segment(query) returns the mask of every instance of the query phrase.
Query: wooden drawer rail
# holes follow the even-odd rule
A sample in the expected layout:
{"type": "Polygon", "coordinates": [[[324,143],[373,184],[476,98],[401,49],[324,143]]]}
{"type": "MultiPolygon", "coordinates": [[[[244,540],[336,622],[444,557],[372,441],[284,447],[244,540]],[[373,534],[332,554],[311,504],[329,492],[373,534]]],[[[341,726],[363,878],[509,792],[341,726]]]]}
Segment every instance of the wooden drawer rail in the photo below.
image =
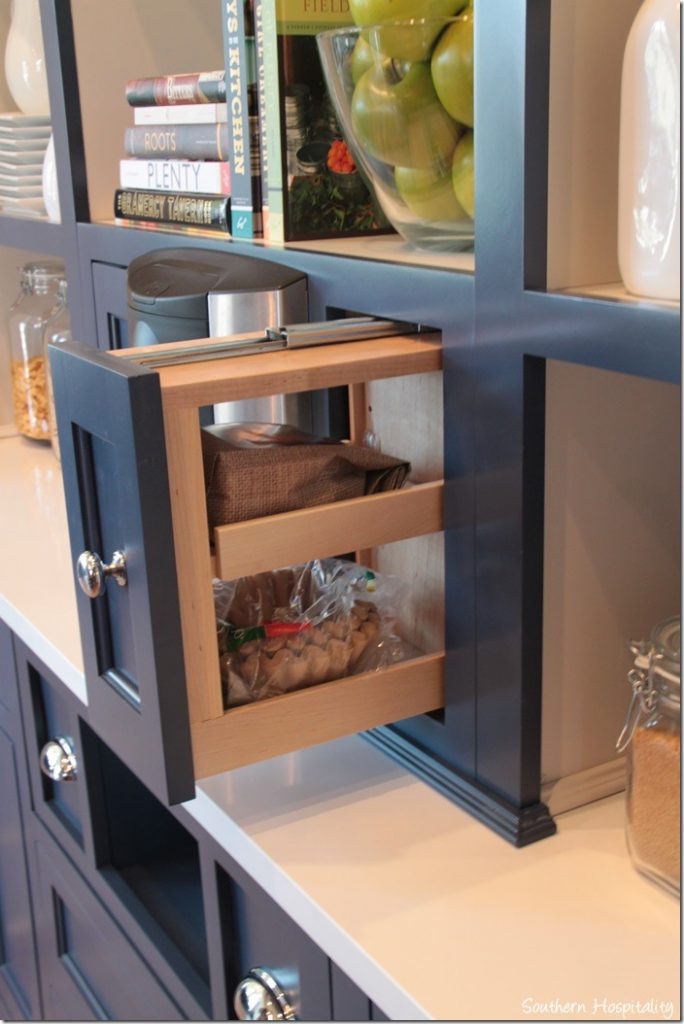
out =
{"type": "Polygon", "coordinates": [[[442,530],[443,481],[436,481],[387,492],[218,527],[214,532],[217,575],[223,579],[232,579],[245,575],[306,561],[315,557],[322,558],[361,548],[369,548],[442,530]]]}

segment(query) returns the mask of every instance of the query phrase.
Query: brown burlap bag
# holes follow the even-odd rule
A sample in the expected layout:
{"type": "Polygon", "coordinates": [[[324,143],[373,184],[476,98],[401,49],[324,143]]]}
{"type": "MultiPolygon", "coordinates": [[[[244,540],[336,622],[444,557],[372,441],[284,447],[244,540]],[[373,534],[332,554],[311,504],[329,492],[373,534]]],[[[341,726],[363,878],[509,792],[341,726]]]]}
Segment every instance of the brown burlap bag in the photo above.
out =
{"type": "Polygon", "coordinates": [[[229,424],[202,429],[202,442],[208,519],[211,530],[216,526],[362,496],[401,487],[410,469],[409,463],[364,447],[317,437],[289,427],[267,424],[229,424]]]}

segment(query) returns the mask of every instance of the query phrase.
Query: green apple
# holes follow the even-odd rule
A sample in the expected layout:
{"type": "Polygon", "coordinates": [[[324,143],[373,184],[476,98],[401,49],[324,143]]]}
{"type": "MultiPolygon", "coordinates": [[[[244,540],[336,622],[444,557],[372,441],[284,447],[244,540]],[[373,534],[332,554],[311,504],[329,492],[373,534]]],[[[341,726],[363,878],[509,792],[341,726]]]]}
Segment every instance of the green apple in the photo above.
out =
{"type": "Polygon", "coordinates": [[[368,69],[372,67],[375,59],[374,52],[364,34],[360,34],[352,52],[351,59],[351,77],[355,86],[362,76],[368,69]]]}
{"type": "Polygon", "coordinates": [[[382,23],[367,29],[372,47],[381,55],[403,61],[429,61],[435,41],[444,27],[444,22],[441,20],[405,21],[382,23]]]}
{"type": "Polygon", "coordinates": [[[473,96],[473,12],[469,7],[460,18],[446,29],[435,46],[431,60],[431,70],[434,87],[441,102],[449,114],[456,120],[473,128],[474,123],[473,96]]]}
{"type": "Polygon", "coordinates": [[[455,149],[452,162],[452,175],[453,189],[457,199],[470,217],[474,219],[475,207],[474,184],[474,137],[472,131],[467,131],[458,143],[455,149]]]}
{"type": "Polygon", "coordinates": [[[467,0],[349,0],[351,13],[355,23],[362,26],[373,26],[371,44],[382,55],[400,60],[415,61],[428,59],[434,42],[443,27],[437,21],[421,23],[423,19],[440,19],[454,15],[466,6],[467,0]]]}
{"type": "Polygon", "coordinates": [[[393,61],[386,61],[382,64],[376,64],[363,74],[355,88],[351,103],[352,126],[358,142],[376,159],[394,165],[422,168],[447,165],[452,155],[461,130],[439,103],[431,79],[429,64],[418,62],[399,69],[393,61]]]}
{"type": "Polygon", "coordinates": [[[464,219],[468,216],[454,194],[451,172],[442,173],[430,170],[401,167],[396,167],[394,171],[395,182],[400,195],[411,211],[422,220],[430,222],[442,221],[451,222],[464,219]]]}
{"type": "Polygon", "coordinates": [[[355,24],[363,26],[375,25],[389,21],[451,16],[464,8],[469,0],[349,0],[350,11],[355,24]]]}

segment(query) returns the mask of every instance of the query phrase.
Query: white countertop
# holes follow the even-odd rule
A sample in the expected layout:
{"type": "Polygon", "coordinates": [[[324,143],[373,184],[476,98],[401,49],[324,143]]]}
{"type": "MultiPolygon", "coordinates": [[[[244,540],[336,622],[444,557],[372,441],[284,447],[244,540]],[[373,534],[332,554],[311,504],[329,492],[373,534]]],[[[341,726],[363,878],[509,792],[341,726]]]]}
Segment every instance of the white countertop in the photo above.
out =
{"type": "MultiPolygon", "coordinates": [[[[680,953],[679,902],[633,872],[624,846],[624,798],[616,796],[560,816],[558,835],[518,851],[357,736],[203,780],[187,809],[386,1014],[395,1019],[482,1020],[679,1019],[680,953]]],[[[0,565],[0,616],[83,701],[85,695],[59,466],[49,451],[19,439],[0,440],[0,526],[4,540],[0,565]]]]}
{"type": "Polygon", "coordinates": [[[0,617],[66,684],[83,702],[87,702],[70,551],[60,465],[47,444],[16,437],[0,438],[0,534],[2,541],[0,560],[0,617]]]}

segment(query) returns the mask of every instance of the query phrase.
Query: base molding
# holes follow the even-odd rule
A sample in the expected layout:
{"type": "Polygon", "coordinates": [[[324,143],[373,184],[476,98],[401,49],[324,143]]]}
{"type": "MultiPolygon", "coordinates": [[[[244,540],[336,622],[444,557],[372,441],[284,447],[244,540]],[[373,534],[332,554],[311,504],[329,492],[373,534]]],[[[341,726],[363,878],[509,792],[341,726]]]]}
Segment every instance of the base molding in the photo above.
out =
{"type": "Polygon", "coordinates": [[[524,808],[517,807],[470,778],[447,767],[393,730],[388,725],[362,734],[370,742],[497,833],[516,847],[522,847],[552,835],[556,832],[556,825],[546,805],[540,802],[524,808]]]}
{"type": "Polygon", "coordinates": [[[542,798],[554,816],[622,791],[626,784],[626,758],[620,757],[547,783],[542,783],[542,798]]]}

